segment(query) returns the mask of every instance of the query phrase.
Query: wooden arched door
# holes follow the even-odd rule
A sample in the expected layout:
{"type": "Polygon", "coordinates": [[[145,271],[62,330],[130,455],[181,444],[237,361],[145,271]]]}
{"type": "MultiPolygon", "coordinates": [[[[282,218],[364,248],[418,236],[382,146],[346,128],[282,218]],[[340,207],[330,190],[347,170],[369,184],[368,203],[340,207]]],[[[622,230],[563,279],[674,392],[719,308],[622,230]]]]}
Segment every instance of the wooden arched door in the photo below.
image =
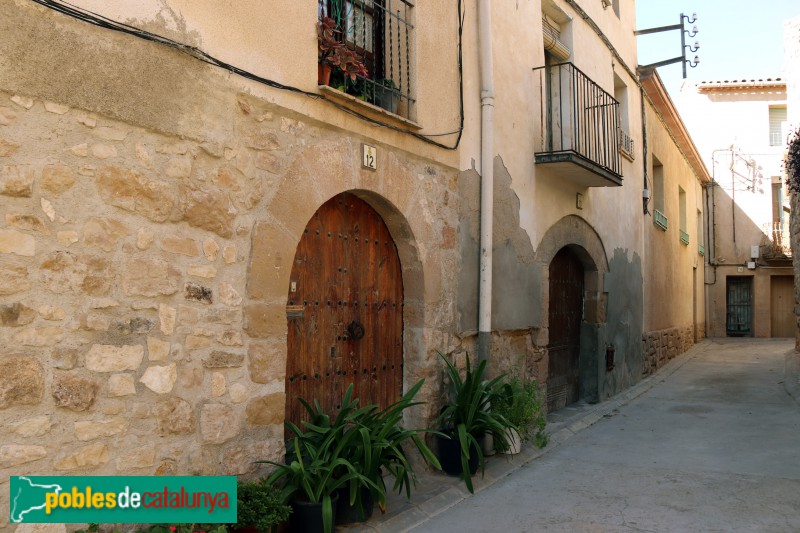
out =
{"type": "Polygon", "coordinates": [[[316,399],[328,413],[337,413],[345,390],[352,382],[361,406],[375,403],[385,406],[399,399],[402,394],[403,314],[403,289],[401,268],[396,246],[382,218],[373,208],[353,194],[343,193],[323,204],[310,220],[299,243],[293,263],[287,304],[288,344],[286,383],[286,419],[299,425],[307,414],[297,398],[303,398],[311,403],[316,399]]]}
{"type": "Polygon", "coordinates": [[[581,261],[575,253],[565,247],[560,250],[553,259],[549,268],[549,326],[547,400],[547,412],[553,412],[579,400],[580,393],[580,337],[583,314],[584,288],[584,269],[581,261]]]}

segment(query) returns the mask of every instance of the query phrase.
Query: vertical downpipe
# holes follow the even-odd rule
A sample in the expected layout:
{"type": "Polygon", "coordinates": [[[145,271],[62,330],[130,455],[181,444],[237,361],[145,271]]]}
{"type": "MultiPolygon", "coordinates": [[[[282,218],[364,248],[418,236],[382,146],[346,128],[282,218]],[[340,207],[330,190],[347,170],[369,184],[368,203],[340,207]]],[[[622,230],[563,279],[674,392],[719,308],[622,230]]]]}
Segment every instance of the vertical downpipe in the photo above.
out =
{"type": "Polygon", "coordinates": [[[494,103],[491,28],[491,7],[490,0],[479,0],[478,10],[479,54],[481,85],[481,183],[480,256],[478,341],[477,356],[480,361],[488,359],[491,347],[492,289],[493,207],[493,161],[494,157],[493,138],[493,107],[494,103]]]}

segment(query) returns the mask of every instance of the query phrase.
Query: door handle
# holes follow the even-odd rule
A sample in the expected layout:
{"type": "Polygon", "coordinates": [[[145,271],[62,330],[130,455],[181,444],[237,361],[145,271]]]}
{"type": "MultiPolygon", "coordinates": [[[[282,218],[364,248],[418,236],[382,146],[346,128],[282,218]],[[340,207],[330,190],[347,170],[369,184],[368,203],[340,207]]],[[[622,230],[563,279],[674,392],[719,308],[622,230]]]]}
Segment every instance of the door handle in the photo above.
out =
{"type": "Polygon", "coordinates": [[[365,331],[364,326],[360,323],[354,320],[347,326],[347,334],[349,339],[356,340],[363,338],[365,331]]]}

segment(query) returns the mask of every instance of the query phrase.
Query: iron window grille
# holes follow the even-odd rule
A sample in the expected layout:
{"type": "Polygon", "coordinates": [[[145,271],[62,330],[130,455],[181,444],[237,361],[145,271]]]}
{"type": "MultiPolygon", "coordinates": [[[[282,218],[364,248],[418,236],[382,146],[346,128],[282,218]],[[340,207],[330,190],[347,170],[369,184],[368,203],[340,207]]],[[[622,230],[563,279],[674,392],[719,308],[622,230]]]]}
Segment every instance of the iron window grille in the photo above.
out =
{"type": "Polygon", "coordinates": [[[367,76],[357,75],[354,81],[340,70],[334,69],[329,86],[408,119],[412,120],[414,102],[411,66],[411,59],[414,36],[414,26],[412,22],[413,0],[318,0],[318,18],[329,17],[336,22],[337,33],[348,48],[356,53],[366,67],[367,76]]]}

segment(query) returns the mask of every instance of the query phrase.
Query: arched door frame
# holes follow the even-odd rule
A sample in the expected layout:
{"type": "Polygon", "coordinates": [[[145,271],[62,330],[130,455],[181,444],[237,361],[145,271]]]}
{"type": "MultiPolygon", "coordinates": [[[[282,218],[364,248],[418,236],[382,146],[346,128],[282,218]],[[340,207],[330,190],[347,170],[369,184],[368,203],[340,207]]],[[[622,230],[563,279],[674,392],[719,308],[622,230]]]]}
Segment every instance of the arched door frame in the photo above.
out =
{"type": "Polygon", "coordinates": [[[535,259],[541,273],[541,325],[542,331],[536,337],[538,346],[545,347],[549,344],[548,315],[550,302],[549,293],[549,266],[558,251],[566,247],[576,254],[584,268],[584,323],[582,328],[580,354],[583,368],[581,378],[581,398],[590,402],[599,401],[600,349],[600,326],[606,322],[606,296],[603,290],[603,277],[608,271],[608,260],[603,243],[596,231],[582,218],[575,215],[569,215],[561,219],[548,229],[537,248],[535,259]]]}

